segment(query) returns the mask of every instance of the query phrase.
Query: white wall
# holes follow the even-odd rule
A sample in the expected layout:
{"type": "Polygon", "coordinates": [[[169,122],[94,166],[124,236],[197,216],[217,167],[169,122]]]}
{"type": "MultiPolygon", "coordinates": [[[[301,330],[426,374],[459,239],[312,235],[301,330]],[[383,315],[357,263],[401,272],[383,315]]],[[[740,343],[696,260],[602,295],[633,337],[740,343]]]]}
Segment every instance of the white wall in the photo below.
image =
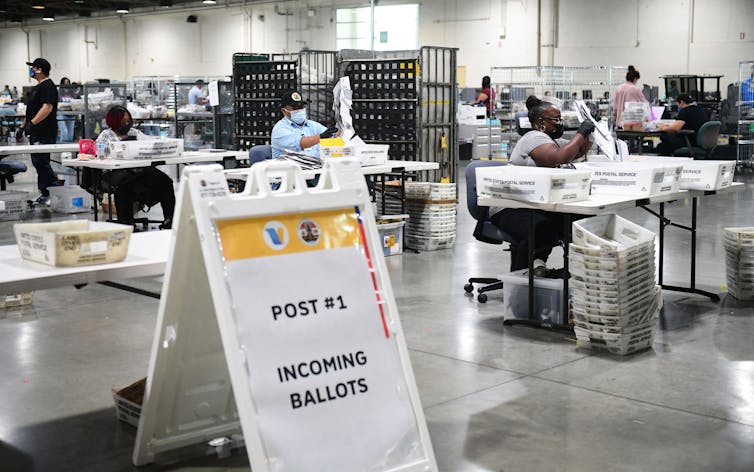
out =
{"type": "MultiPolygon", "coordinates": [[[[531,66],[537,63],[537,20],[541,15],[542,41],[540,63],[544,65],[634,65],[641,71],[643,82],[660,85],[658,76],[671,73],[724,74],[723,86],[738,79],[738,61],[754,59],[754,0],[542,0],[542,13],[537,10],[538,0],[423,0],[420,6],[419,45],[459,47],[458,65],[466,65],[469,85],[473,86],[494,66],[531,66]]],[[[335,11],[338,6],[362,6],[369,3],[362,0],[310,0],[305,2],[291,1],[188,12],[125,16],[121,19],[75,21],[28,28],[28,57],[45,56],[53,65],[53,80],[66,75],[74,80],[106,78],[118,80],[147,75],[226,75],[231,73],[231,57],[234,52],[296,52],[303,48],[330,50],[335,49],[335,11]],[[189,12],[198,16],[198,23],[185,23],[189,12]]],[[[16,27],[0,29],[0,85],[7,83],[18,86],[30,84],[24,63],[27,58],[27,33],[16,27]]],[[[382,0],[380,4],[407,3],[412,0],[382,0]]]]}

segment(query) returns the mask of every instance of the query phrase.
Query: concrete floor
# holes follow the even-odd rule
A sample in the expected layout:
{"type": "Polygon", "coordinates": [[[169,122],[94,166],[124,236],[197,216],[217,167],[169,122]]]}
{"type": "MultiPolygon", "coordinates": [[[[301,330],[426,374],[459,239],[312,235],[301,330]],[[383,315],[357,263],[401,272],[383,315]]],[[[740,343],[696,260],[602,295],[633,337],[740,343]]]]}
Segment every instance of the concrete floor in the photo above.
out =
{"type": "MultiPolygon", "coordinates": [[[[502,294],[493,294],[484,306],[462,290],[469,275],[493,275],[508,270],[508,253],[472,239],[472,224],[462,197],[458,209],[458,236],[454,249],[390,257],[387,261],[439,469],[448,472],[549,471],[754,471],[754,303],[740,302],[724,294],[718,304],[696,295],[664,293],[665,308],[652,349],[626,357],[576,349],[574,336],[519,326],[502,326],[502,294]]],[[[0,312],[0,471],[219,471],[248,469],[245,452],[237,451],[227,460],[205,455],[204,445],[156,465],[137,469],[130,464],[136,430],[116,420],[110,391],[145,376],[158,301],[97,285],[78,289],[67,287],[35,292],[33,305],[0,312]]],[[[697,281],[703,288],[722,293],[725,280],[721,228],[734,225],[754,226],[752,186],[742,192],[701,201],[697,281]]],[[[667,230],[666,283],[685,284],[688,277],[688,238],[682,230],[667,230]]],[[[639,208],[621,214],[655,232],[658,221],[639,208]]],[[[667,208],[670,218],[689,221],[689,202],[676,202],[667,208]]],[[[0,223],[0,243],[13,243],[11,221],[0,223]]],[[[134,282],[145,288],[159,289],[161,279],[145,279],[134,282]]],[[[47,219],[50,213],[38,210],[34,218],[47,219]]],[[[736,179],[753,183],[749,173],[736,179]]]]}

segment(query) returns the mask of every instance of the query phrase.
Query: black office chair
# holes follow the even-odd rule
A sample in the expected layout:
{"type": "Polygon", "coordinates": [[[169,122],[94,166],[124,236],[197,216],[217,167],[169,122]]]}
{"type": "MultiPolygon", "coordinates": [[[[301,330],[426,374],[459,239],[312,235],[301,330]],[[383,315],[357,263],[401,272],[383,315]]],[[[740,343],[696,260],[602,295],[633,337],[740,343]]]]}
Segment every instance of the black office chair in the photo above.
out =
{"type": "MultiPolygon", "coordinates": [[[[512,252],[516,251],[518,246],[513,237],[496,226],[490,221],[487,207],[478,207],[477,200],[476,175],[475,169],[482,167],[508,165],[504,162],[489,160],[472,161],[466,168],[466,192],[467,208],[472,217],[477,221],[473,234],[476,239],[486,243],[499,245],[508,241],[512,252]]],[[[503,284],[498,278],[471,277],[464,286],[464,290],[468,293],[474,292],[474,284],[486,284],[478,288],[477,300],[481,303],[485,303],[489,299],[486,292],[503,289],[503,284]]]]}
{"type": "Polygon", "coordinates": [[[697,133],[697,140],[696,145],[692,144],[691,150],[687,147],[683,147],[676,149],[673,153],[674,156],[688,156],[692,157],[696,160],[701,159],[709,159],[712,155],[716,146],[720,132],[721,125],[721,121],[710,121],[703,124],[699,129],[697,133]]]}
{"type": "Polygon", "coordinates": [[[7,187],[7,183],[14,183],[14,176],[19,173],[27,171],[27,166],[23,162],[13,161],[0,161],[0,190],[5,191],[7,187]]]}

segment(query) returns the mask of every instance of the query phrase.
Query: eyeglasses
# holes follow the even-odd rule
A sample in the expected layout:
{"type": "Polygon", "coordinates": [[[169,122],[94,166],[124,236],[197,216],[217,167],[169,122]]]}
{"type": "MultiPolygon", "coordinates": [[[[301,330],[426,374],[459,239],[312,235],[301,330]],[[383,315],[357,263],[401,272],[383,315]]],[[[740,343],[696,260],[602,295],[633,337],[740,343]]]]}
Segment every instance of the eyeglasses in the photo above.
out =
{"type": "Polygon", "coordinates": [[[562,117],[552,118],[554,117],[543,117],[543,119],[558,124],[563,124],[563,120],[562,117]]]}

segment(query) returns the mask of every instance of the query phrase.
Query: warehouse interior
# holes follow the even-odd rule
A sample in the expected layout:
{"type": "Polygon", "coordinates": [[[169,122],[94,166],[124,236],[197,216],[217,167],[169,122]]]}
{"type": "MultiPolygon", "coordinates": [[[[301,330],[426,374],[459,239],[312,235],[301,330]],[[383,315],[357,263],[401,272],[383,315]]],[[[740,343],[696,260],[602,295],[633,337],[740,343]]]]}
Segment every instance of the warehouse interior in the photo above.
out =
{"type": "MultiPolygon", "coordinates": [[[[508,271],[512,256],[505,246],[487,244],[474,237],[475,219],[467,212],[466,160],[454,160],[456,195],[455,244],[444,250],[410,251],[384,258],[438,471],[456,472],[567,471],[754,471],[754,303],[727,294],[724,227],[754,227],[752,166],[736,168],[735,178],[743,190],[699,198],[695,253],[697,286],[720,296],[719,302],[698,294],[665,291],[652,347],[626,356],[579,348],[573,332],[503,324],[504,292],[491,292],[485,304],[463,289],[470,276],[496,277],[508,271]]],[[[742,61],[754,60],[754,2],[747,0],[491,0],[357,1],[353,0],[172,2],[46,1],[56,20],[46,22],[23,1],[0,1],[0,86],[34,86],[25,63],[39,56],[50,60],[53,80],[65,76],[83,83],[105,78],[115,83],[138,77],[233,77],[234,53],[293,53],[350,49],[415,50],[423,46],[456,49],[458,88],[476,88],[491,69],[524,66],[635,66],[641,70],[640,84],[659,86],[663,95],[663,74],[712,74],[720,77],[721,88],[742,81],[742,61]],[[383,8],[371,35],[370,9],[383,8]]],[[[244,447],[216,448],[207,441],[163,454],[152,465],[132,465],[138,429],[117,419],[112,393],[147,375],[160,300],[95,283],[36,290],[31,304],[0,309],[0,472],[63,471],[170,471],[213,472],[249,470],[251,458],[244,447]]],[[[668,225],[664,230],[664,282],[678,286],[689,283],[691,243],[688,232],[668,225]]],[[[662,221],[688,225],[694,199],[685,198],[666,203],[663,220],[639,207],[620,211],[620,216],[659,235],[662,221]]],[[[80,217],[37,208],[26,212],[25,222],[63,221],[80,217]]],[[[16,175],[8,190],[36,192],[36,176],[26,154],[29,172],[16,175]]],[[[165,276],[130,279],[129,284],[145,291],[161,292],[165,276]]],[[[0,245],[15,245],[14,221],[0,221],[0,245]]],[[[547,265],[558,267],[564,261],[557,247],[547,265]]]]}

